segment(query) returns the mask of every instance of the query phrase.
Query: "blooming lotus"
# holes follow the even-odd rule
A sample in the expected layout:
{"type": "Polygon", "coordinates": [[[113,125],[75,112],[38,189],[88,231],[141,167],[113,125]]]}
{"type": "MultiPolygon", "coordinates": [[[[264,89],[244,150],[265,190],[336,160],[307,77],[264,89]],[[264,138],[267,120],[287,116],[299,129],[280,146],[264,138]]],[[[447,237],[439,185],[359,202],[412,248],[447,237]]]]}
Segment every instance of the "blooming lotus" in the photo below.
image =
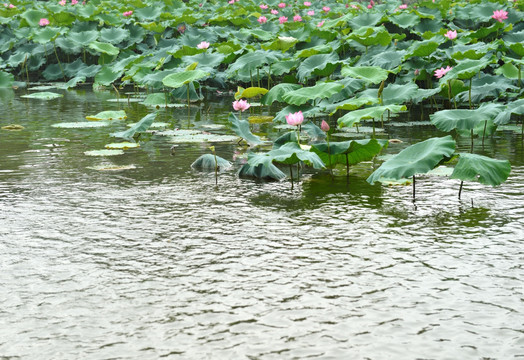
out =
{"type": "Polygon", "coordinates": [[[286,4],[282,2],[283,3],[279,3],[278,6],[280,8],[285,8],[286,6],[286,4]]]}
{"type": "Polygon", "coordinates": [[[234,110],[243,112],[244,111],[248,109],[251,105],[246,101],[248,100],[237,100],[232,103],[234,110]]]}
{"type": "Polygon", "coordinates": [[[264,4],[262,4],[261,3],[260,8],[264,10],[267,9],[268,9],[268,5],[264,4]]]}
{"type": "Polygon", "coordinates": [[[279,23],[282,24],[286,22],[287,22],[288,18],[283,16],[281,17],[279,17],[279,23]]]}
{"type": "Polygon", "coordinates": [[[294,22],[301,22],[302,20],[301,16],[299,15],[295,15],[293,18],[294,22]]]}
{"type": "Polygon", "coordinates": [[[324,6],[322,9],[323,11],[327,13],[328,12],[331,10],[330,7],[324,6]]]}
{"type": "Polygon", "coordinates": [[[263,24],[267,22],[267,18],[265,16],[261,16],[256,20],[261,24],[263,24]]]}
{"type": "Polygon", "coordinates": [[[16,6],[12,4],[9,4],[8,8],[12,8],[10,9],[15,8],[16,8],[16,6]]]}
{"type": "Polygon", "coordinates": [[[308,1],[306,1],[302,4],[304,4],[304,6],[308,7],[312,5],[312,3],[308,1]]]}
{"type": "Polygon", "coordinates": [[[59,5],[64,6],[66,5],[66,0],[61,0],[60,2],[59,0],[59,5]]]}
{"type": "Polygon", "coordinates": [[[71,0],[71,4],[74,5],[78,4],[78,0],[71,0]]]}
{"type": "Polygon", "coordinates": [[[448,66],[445,68],[443,67],[439,69],[435,70],[435,74],[433,75],[437,78],[440,78],[444,76],[445,74],[451,70],[452,70],[452,67],[448,66]]]}
{"type": "Polygon", "coordinates": [[[200,49],[205,49],[209,48],[210,44],[209,42],[203,41],[197,45],[197,48],[200,49]]]}
{"type": "Polygon", "coordinates": [[[304,119],[303,114],[301,111],[299,111],[295,113],[289,113],[289,114],[285,116],[287,123],[292,126],[296,126],[301,125],[304,119]]]}
{"type": "Polygon", "coordinates": [[[133,11],[129,10],[131,11],[127,11],[123,13],[123,16],[126,17],[131,16],[133,13],[133,11]]]}
{"type": "Polygon", "coordinates": [[[501,22],[509,17],[507,17],[508,12],[503,10],[495,10],[493,13],[492,18],[500,22],[501,22]]]}
{"type": "Polygon", "coordinates": [[[328,132],[330,129],[330,127],[328,123],[324,120],[322,120],[321,127],[321,128],[324,132],[328,132]]]}
{"type": "Polygon", "coordinates": [[[311,10],[307,12],[307,15],[312,16],[315,14],[314,10],[311,10]]]}
{"type": "Polygon", "coordinates": [[[450,40],[452,40],[456,38],[457,36],[457,31],[455,30],[450,30],[445,34],[443,35],[450,40]]]}
{"type": "Polygon", "coordinates": [[[271,14],[276,15],[278,14],[278,11],[274,9],[272,9],[271,12],[271,14]]]}
{"type": "Polygon", "coordinates": [[[318,27],[322,27],[324,23],[324,20],[323,20],[316,25],[318,27]]]}
{"type": "Polygon", "coordinates": [[[41,18],[39,22],[39,25],[42,26],[46,26],[50,24],[50,21],[46,18],[41,18]]]}
{"type": "Polygon", "coordinates": [[[407,4],[403,4],[398,7],[398,8],[404,10],[402,9],[407,9],[408,5],[407,4]]]}

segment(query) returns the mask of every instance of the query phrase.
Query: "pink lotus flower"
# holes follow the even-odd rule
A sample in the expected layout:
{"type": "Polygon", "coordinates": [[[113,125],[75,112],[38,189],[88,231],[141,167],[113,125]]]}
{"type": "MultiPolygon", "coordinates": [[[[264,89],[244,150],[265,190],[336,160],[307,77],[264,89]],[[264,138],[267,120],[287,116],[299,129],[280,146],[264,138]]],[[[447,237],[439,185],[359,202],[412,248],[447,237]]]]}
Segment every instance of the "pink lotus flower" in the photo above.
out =
{"type": "Polygon", "coordinates": [[[501,22],[509,17],[507,17],[508,12],[503,10],[497,10],[493,12],[492,18],[500,22],[501,22]]]}
{"type": "Polygon", "coordinates": [[[298,112],[294,113],[289,113],[289,114],[285,116],[287,123],[292,126],[296,126],[301,125],[304,119],[303,115],[301,111],[298,112]]]}
{"type": "Polygon", "coordinates": [[[39,22],[39,25],[42,26],[46,26],[50,24],[50,21],[46,18],[41,18],[39,22]]]}
{"type": "Polygon", "coordinates": [[[248,109],[251,105],[245,100],[237,100],[232,103],[234,110],[243,112],[244,111],[248,109]]]}
{"type": "Polygon", "coordinates": [[[308,1],[306,1],[302,4],[304,4],[304,6],[308,7],[312,5],[312,3],[308,1]]]}
{"type": "Polygon", "coordinates": [[[132,15],[133,13],[133,11],[129,10],[131,11],[127,11],[123,13],[123,15],[124,17],[128,17],[132,15]]]}
{"type": "Polygon", "coordinates": [[[407,4],[403,4],[398,7],[398,8],[403,10],[406,9],[407,9],[408,5],[407,4]]]}
{"type": "Polygon", "coordinates": [[[452,40],[456,38],[457,36],[457,31],[453,30],[454,31],[450,30],[445,34],[443,35],[450,40],[452,40]]]}
{"type": "Polygon", "coordinates": [[[10,9],[15,8],[16,8],[16,6],[12,4],[9,4],[8,8],[12,8],[10,9]]]}
{"type": "Polygon", "coordinates": [[[351,4],[351,6],[350,4],[351,8],[358,10],[360,9],[357,5],[351,4]]]}
{"type": "Polygon", "coordinates": [[[319,26],[319,28],[323,26],[325,21],[323,20],[316,25],[318,28],[319,26]]]}
{"type": "Polygon", "coordinates": [[[279,3],[278,6],[280,8],[285,8],[286,6],[286,4],[282,2],[283,3],[279,3]]]}
{"type": "Polygon", "coordinates": [[[265,16],[261,16],[256,20],[261,24],[263,24],[267,22],[267,18],[265,16]]]}
{"type": "Polygon", "coordinates": [[[322,9],[323,11],[327,13],[331,10],[330,7],[324,6],[322,9]]]}
{"type": "Polygon", "coordinates": [[[448,66],[445,68],[443,67],[439,69],[435,70],[435,74],[433,75],[437,78],[440,78],[444,76],[445,74],[451,70],[452,70],[452,67],[448,66]]]}
{"type": "Polygon", "coordinates": [[[209,42],[203,41],[197,45],[197,48],[200,49],[205,49],[209,48],[210,44],[209,42]]]}
{"type": "Polygon", "coordinates": [[[330,129],[330,127],[328,123],[324,120],[322,120],[321,127],[321,128],[324,132],[328,132],[330,129]]]}
{"type": "Polygon", "coordinates": [[[64,6],[66,5],[66,0],[61,0],[60,2],[59,0],[59,5],[64,6]]]}
{"type": "Polygon", "coordinates": [[[315,12],[314,10],[311,10],[307,12],[307,15],[312,16],[314,16],[315,12]]]}
{"type": "Polygon", "coordinates": [[[78,4],[78,0],[71,0],[71,4],[74,5],[78,4]]]}
{"type": "Polygon", "coordinates": [[[279,17],[279,23],[282,24],[286,22],[287,22],[288,18],[283,16],[281,17],[279,17]]]}
{"type": "Polygon", "coordinates": [[[278,14],[278,11],[274,9],[272,9],[271,12],[271,14],[276,15],[278,14]]]}
{"type": "Polygon", "coordinates": [[[374,6],[370,4],[368,5],[367,6],[368,9],[372,9],[373,7],[374,6]]]}
{"type": "Polygon", "coordinates": [[[302,20],[301,16],[299,15],[295,15],[293,18],[294,22],[301,22],[302,20]]]}
{"type": "Polygon", "coordinates": [[[264,10],[267,9],[268,9],[268,5],[262,4],[261,3],[260,8],[264,10]]]}
{"type": "Polygon", "coordinates": [[[235,2],[235,0],[232,0],[228,1],[228,4],[234,4],[235,2]]]}

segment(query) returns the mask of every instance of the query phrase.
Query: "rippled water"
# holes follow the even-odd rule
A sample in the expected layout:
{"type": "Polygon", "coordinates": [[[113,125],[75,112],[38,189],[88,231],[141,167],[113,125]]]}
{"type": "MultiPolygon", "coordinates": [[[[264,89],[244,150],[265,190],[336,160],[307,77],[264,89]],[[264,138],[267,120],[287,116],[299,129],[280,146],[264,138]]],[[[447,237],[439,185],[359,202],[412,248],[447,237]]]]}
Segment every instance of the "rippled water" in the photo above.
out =
{"type": "MultiPolygon", "coordinates": [[[[519,135],[501,131],[475,151],[513,162],[512,174],[506,183],[496,189],[466,182],[461,201],[457,200],[458,181],[437,177],[420,177],[415,205],[411,200],[411,187],[369,186],[365,181],[372,164],[363,164],[347,183],[344,176],[332,182],[328,175],[305,174],[292,191],[288,182],[264,183],[238,179],[234,171],[220,174],[218,187],[214,185],[214,174],[203,174],[190,170],[191,161],[207,151],[206,145],[180,145],[172,157],[169,142],[154,137],[123,156],[105,159],[84,156],[82,152],[101,148],[112,139],[105,134],[123,128],[66,130],[49,127],[53,122],[79,120],[103,110],[117,109],[120,104],[105,102],[112,94],[68,91],[64,98],[47,102],[19,98],[24,92],[3,91],[0,124],[18,123],[26,127],[25,131],[0,131],[0,359],[154,359],[162,357],[188,359],[524,359],[523,301],[524,177],[523,144],[519,135]],[[101,164],[136,165],[136,169],[109,173],[88,168],[101,164]]],[[[189,121],[185,109],[161,112],[160,119],[181,128],[208,122],[226,123],[227,111],[217,105],[192,109],[189,121]]],[[[389,147],[394,154],[402,147],[434,135],[430,128],[390,128],[390,135],[406,143],[389,147]]],[[[131,119],[138,120],[146,111],[140,104],[122,104],[131,119]]],[[[230,161],[237,146],[217,145],[217,153],[230,161]]],[[[458,144],[467,151],[470,141],[464,140],[458,144]]]]}

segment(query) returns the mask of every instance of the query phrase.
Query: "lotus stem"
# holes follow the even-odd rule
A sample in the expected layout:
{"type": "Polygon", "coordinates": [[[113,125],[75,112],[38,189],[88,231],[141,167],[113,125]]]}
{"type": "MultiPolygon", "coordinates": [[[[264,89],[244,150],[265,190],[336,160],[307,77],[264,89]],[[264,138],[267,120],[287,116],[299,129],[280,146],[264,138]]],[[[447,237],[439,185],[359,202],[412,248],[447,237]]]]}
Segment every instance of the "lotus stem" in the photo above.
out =
{"type": "Polygon", "coordinates": [[[271,64],[269,64],[268,80],[268,90],[270,90],[271,73],[271,64]]]}
{"type": "Polygon", "coordinates": [[[415,201],[415,183],[416,183],[415,179],[415,175],[413,175],[412,180],[412,191],[413,201],[415,201]]]}
{"type": "Polygon", "coordinates": [[[373,117],[372,121],[373,129],[372,138],[375,138],[375,120],[373,117]]]}
{"type": "Polygon", "coordinates": [[[292,164],[289,164],[290,173],[291,185],[291,190],[293,190],[294,186],[293,179],[292,164]]]}
{"type": "Polygon", "coordinates": [[[484,146],[484,141],[486,133],[487,124],[487,120],[486,119],[484,126],[482,140],[482,146],[484,146]]]}
{"type": "Polygon", "coordinates": [[[521,64],[519,64],[518,69],[518,85],[522,90],[522,85],[521,70],[521,64]]]}
{"type": "Polygon", "coordinates": [[[472,109],[471,95],[472,87],[472,78],[470,78],[469,81],[469,108],[472,109]]]}
{"type": "Polygon", "coordinates": [[[43,44],[44,50],[44,51],[46,59],[46,64],[48,61],[47,51],[45,43],[43,44]]]}
{"type": "Polygon", "coordinates": [[[330,150],[329,137],[329,133],[327,136],[327,140],[328,158],[328,163],[330,174],[333,181],[334,179],[333,172],[331,166],[331,157],[330,150]]]}
{"type": "Polygon", "coordinates": [[[470,152],[473,153],[474,145],[474,132],[472,128],[471,131],[471,147],[470,152]]]}
{"type": "Polygon", "coordinates": [[[111,84],[111,85],[114,89],[116,93],[117,97],[117,104],[119,104],[119,99],[120,97],[118,89],[116,88],[114,84],[111,84]]]}
{"type": "Polygon", "coordinates": [[[260,87],[261,87],[260,81],[260,77],[259,68],[257,68],[257,86],[260,87]]]}
{"type": "Polygon", "coordinates": [[[27,53],[24,60],[24,63],[22,65],[22,70],[25,64],[26,75],[27,77],[27,82],[29,86],[29,79],[28,70],[27,57],[27,53]]]}
{"type": "Polygon", "coordinates": [[[348,155],[346,152],[345,156],[346,160],[346,176],[349,180],[349,162],[348,155]]]}
{"type": "Polygon", "coordinates": [[[298,125],[297,130],[297,142],[300,147],[300,135],[301,127],[302,126],[298,125]]]}
{"type": "Polygon", "coordinates": [[[448,80],[448,94],[449,108],[451,108],[451,80],[448,80]]]}
{"type": "Polygon", "coordinates": [[[250,70],[250,79],[251,87],[254,87],[253,77],[252,74],[252,70],[250,70]]]}
{"type": "Polygon", "coordinates": [[[213,148],[213,153],[215,161],[215,181],[217,186],[218,184],[218,164],[215,150],[213,148]]]}
{"type": "Polygon", "coordinates": [[[463,181],[461,181],[459,189],[458,197],[459,201],[461,198],[461,194],[463,186],[463,181]]]}
{"type": "Polygon", "coordinates": [[[189,81],[187,84],[187,98],[188,112],[190,108],[190,96],[189,81]]]}

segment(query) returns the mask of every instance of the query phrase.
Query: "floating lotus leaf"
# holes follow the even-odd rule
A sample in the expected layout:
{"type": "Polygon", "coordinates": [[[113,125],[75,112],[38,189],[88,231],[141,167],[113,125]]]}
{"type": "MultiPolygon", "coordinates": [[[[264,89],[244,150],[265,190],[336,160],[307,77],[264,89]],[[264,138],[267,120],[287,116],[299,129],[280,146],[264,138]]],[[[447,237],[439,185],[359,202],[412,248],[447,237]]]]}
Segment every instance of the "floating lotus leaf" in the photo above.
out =
{"type": "Polygon", "coordinates": [[[498,160],[476,154],[462,153],[459,156],[459,160],[451,176],[452,179],[458,179],[464,181],[474,181],[486,185],[497,186],[507,180],[511,170],[511,166],[508,160],[498,160]]]}
{"type": "Polygon", "coordinates": [[[211,154],[205,154],[201,156],[191,164],[191,167],[195,169],[202,170],[214,171],[217,165],[219,171],[226,170],[232,167],[232,164],[227,160],[219,156],[216,156],[216,163],[215,160],[215,155],[211,154]]]}
{"type": "Polygon", "coordinates": [[[383,163],[375,172],[368,177],[367,181],[371,184],[384,178],[389,179],[397,179],[407,178],[419,174],[424,174],[436,167],[444,158],[449,158],[453,154],[455,147],[455,142],[450,135],[442,138],[431,138],[422,142],[417,143],[406,148],[396,155],[383,163]]]}
{"type": "Polygon", "coordinates": [[[178,88],[182,86],[191,82],[199,80],[210,75],[206,72],[201,70],[192,70],[188,71],[167,75],[161,82],[166,86],[174,88],[178,88]]]}
{"type": "Polygon", "coordinates": [[[32,94],[24,95],[23,95],[19,97],[25,98],[38,99],[45,100],[49,100],[58,98],[63,97],[63,96],[64,95],[51,92],[37,92],[32,94]]]}
{"type": "Polygon", "coordinates": [[[362,120],[367,119],[378,119],[388,110],[392,113],[396,113],[407,110],[406,106],[400,105],[386,105],[384,106],[378,106],[361,109],[349,112],[349,113],[339,118],[337,121],[340,127],[350,127],[358,123],[362,120]]]}
{"type": "Polygon", "coordinates": [[[198,130],[188,129],[176,129],[172,130],[167,130],[156,132],[155,135],[164,136],[184,136],[202,134],[202,131],[198,130]]]}
{"type": "Polygon", "coordinates": [[[95,128],[109,126],[110,124],[109,122],[103,121],[98,121],[96,122],[68,122],[56,123],[51,125],[52,127],[61,128],[95,128]]]}
{"type": "Polygon", "coordinates": [[[83,153],[87,156],[110,156],[123,155],[124,153],[124,151],[119,149],[105,149],[101,150],[98,150],[86,151],[83,153]]]}
{"type": "Polygon", "coordinates": [[[103,111],[95,115],[86,116],[86,119],[89,120],[99,121],[100,120],[122,120],[127,118],[127,116],[124,110],[121,110],[117,111],[103,111]]]}
{"type": "Polygon", "coordinates": [[[302,85],[285,83],[280,84],[276,85],[269,90],[261,99],[262,104],[266,105],[270,105],[276,101],[280,102],[284,102],[283,97],[285,94],[294,90],[300,89],[302,85]]]}
{"type": "Polygon", "coordinates": [[[157,113],[153,113],[145,116],[138,122],[127,130],[119,132],[113,133],[112,132],[111,136],[116,137],[127,139],[132,139],[134,135],[138,132],[143,132],[147,130],[151,125],[156,117],[157,113]]]}
{"type": "Polygon", "coordinates": [[[181,135],[173,136],[168,140],[172,143],[200,143],[207,142],[214,143],[225,142],[229,143],[238,142],[240,138],[236,136],[205,133],[198,133],[200,134],[186,135],[181,135]]]}
{"type": "Polygon", "coordinates": [[[248,119],[249,123],[254,124],[264,123],[273,122],[271,121],[275,118],[272,116],[249,116],[248,119]]]}
{"type": "MultiPolygon", "coordinates": [[[[148,127],[151,129],[162,129],[170,126],[170,124],[169,123],[161,122],[154,122],[148,127]]],[[[132,127],[137,125],[139,123],[137,122],[138,123],[133,123],[127,124],[128,127],[132,127]]]]}
{"type": "Polygon", "coordinates": [[[336,82],[331,82],[329,83],[318,83],[314,86],[301,88],[287,93],[282,96],[283,100],[289,104],[296,105],[304,105],[307,101],[317,99],[328,98],[333,95],[337,93],[344,88],[344,85],[336,82]]]}
{"type": "Polygon", "coordinates": [[[129,170],[136,169],[136,166],[131,164],[132,165],[102,165],[90,167],[87,168],[99,171],[116,171],[129,170]]]}
{"type": "Polygon", "coordinates": [[[343,76],[356,78],[361,79],[369,83],[377,84],[388,78],[389,73],[388,71],[376,66],[359,66],[357,67],[343,66],[341,70],[341,75],[343,76]]]}
{"type": "Polygon", "coordinates": [[[132,148],[136,148],[140,146],[138,143],[126,142],[122,142],[118,143],[113,143],[107,144],[104,146],[108,149],[117,149],[126,150],[132,148]]]}
{"type": "Polygon", "coordinates": [[[1,128],[2,130],[19,131],[24,129],[26,128],[21,125],[15,124],[9,124],[11,125],[2,126],[1,128]]]}
{"type": "Polygon", "coordinates": [[[257,136],[252,134],[250,130],[249,123],[247,120],[239,120],[233,113],[229,113],[229,121],[232,125],[232,129],[237,135],[241,137],[251,146],[261,144],[262,140],[257,136]]]}

